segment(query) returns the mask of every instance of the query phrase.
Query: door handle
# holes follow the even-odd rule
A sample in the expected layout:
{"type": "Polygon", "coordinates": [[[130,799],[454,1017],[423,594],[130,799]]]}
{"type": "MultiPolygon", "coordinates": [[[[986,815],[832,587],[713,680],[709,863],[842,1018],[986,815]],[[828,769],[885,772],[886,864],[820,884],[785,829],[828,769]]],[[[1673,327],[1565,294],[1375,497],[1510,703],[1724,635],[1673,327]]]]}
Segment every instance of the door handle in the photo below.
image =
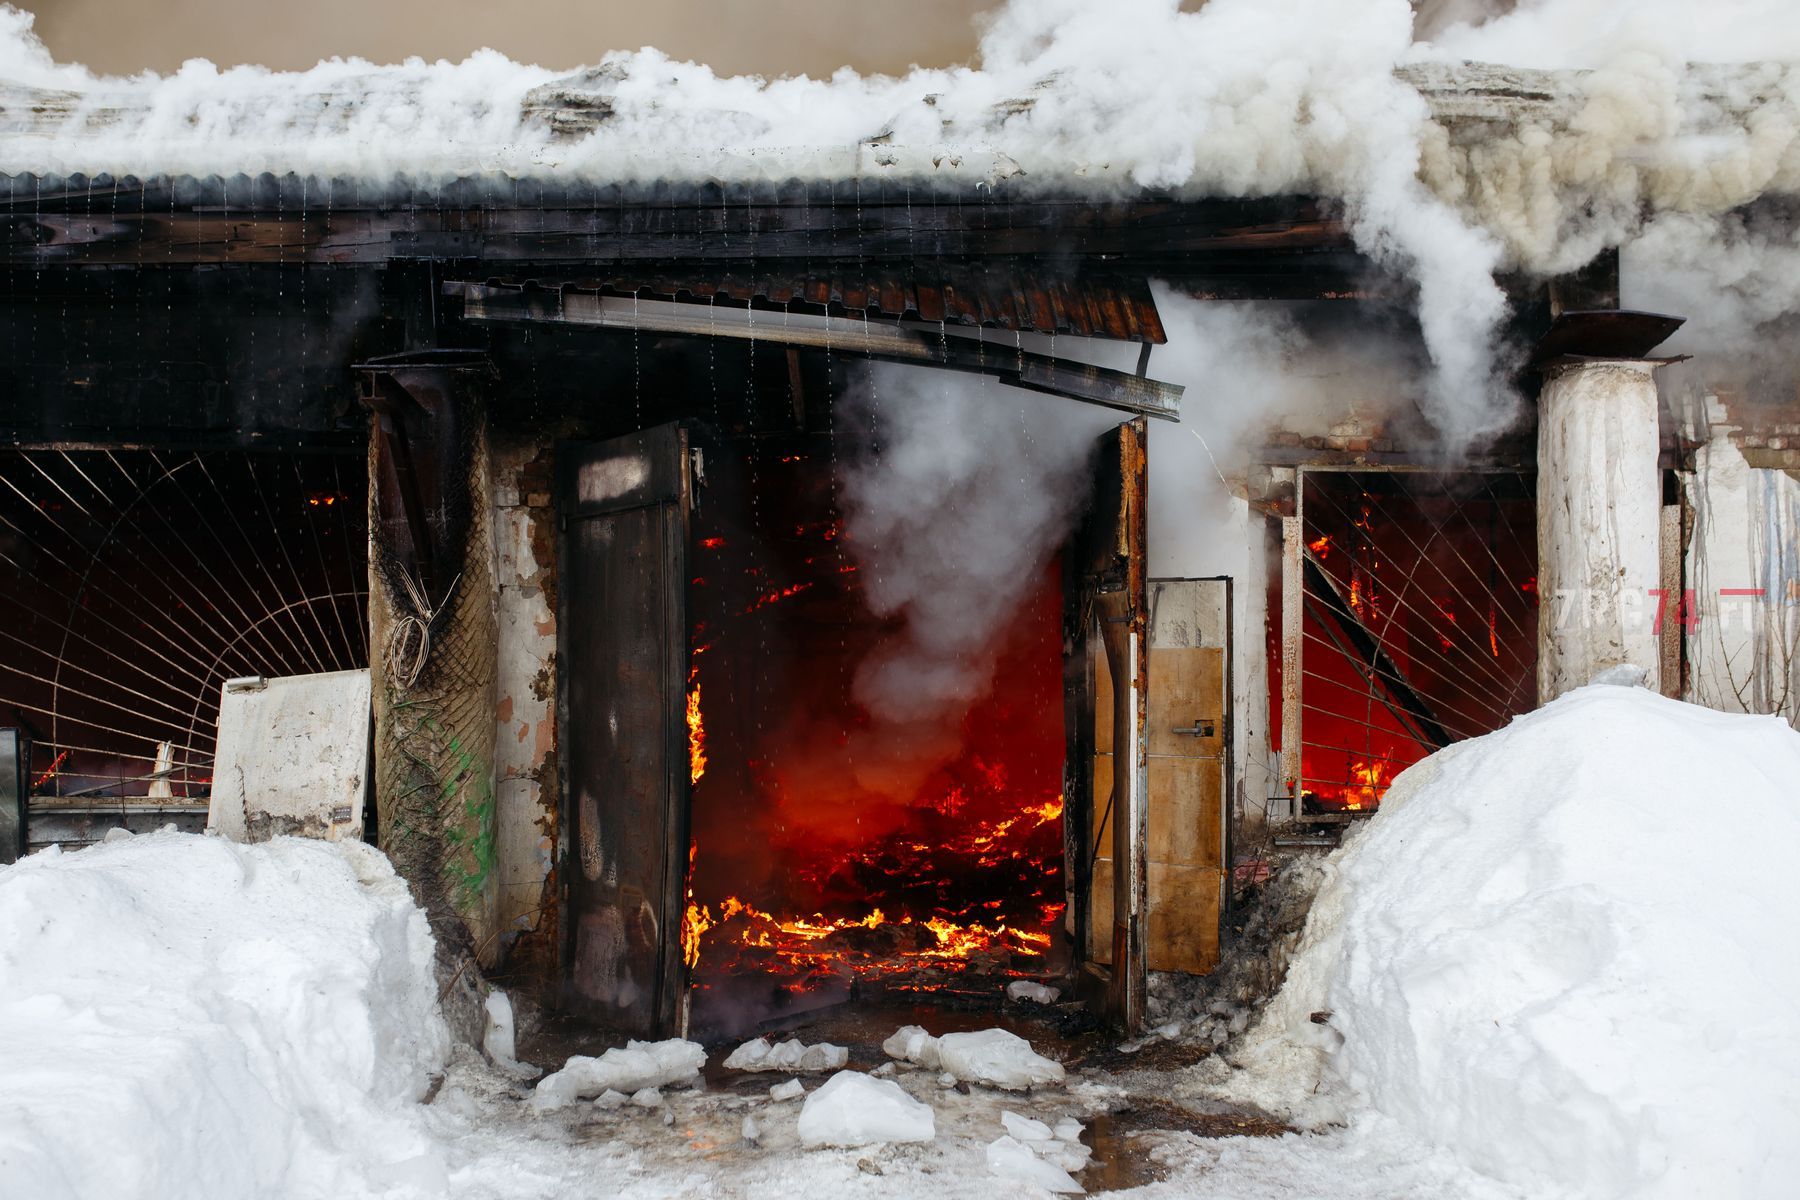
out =
{"type": "Polygon", "coordinates": [[[1172,731],[1174,734],[1201,737],[1212,737],[1215,733],[1215,722],[1211,719],[1196,719],[1191,727],[1174,727],[1172,731]]]}

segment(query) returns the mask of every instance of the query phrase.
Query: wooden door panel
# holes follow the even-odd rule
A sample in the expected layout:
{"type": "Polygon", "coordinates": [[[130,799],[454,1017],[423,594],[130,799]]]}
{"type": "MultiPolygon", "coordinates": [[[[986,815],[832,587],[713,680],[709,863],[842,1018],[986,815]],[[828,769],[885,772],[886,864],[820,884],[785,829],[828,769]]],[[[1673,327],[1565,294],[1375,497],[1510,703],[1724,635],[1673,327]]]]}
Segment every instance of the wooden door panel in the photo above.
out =
{"type": "Polygon", "coordinates": [[[686,621],[687,452],[684,432],[669,425],[603,443],[568,447],[561,451],[563,529],[559,587],[559,723],[567,817],[568,999],[571,1008],[633,1034],[656,1035],[679,1031],[686,983],[679,938],[687,857],[688,821],[685,696],[688,653],[686,621]]]}
{"type": "Polygon", "coordinates": [[[1221,580],[1162,580],[1153,582],[1148,701],[1147,958],[1149,969],[1204,974],[1216,967],[1219,951],[1219,929],[1226,877],[1227,776],[1230,740],[1227,583],[1221,580]]]}
{"type": "Polygon", "coordinates": [[[1149,962],[1152,970],[1206,974],[1216,967],[1219,955],[1220,907],[1223,875],[1215,868],[1156,862],[1153,858],[1148,867],[1149,914],[1148,925],[1149,962]]]}

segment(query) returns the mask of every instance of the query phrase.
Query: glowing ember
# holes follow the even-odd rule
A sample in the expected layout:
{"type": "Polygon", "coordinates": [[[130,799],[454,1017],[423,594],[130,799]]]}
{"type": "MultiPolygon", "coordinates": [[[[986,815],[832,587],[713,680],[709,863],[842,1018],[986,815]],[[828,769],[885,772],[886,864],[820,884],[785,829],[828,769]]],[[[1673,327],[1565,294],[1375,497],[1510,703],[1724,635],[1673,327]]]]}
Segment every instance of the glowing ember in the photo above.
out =
{"type": "Polygon", "coordinates": [[[70,750],[65,749],[56,755],[48,769],[36,778],[32,784],[33,790],[41,788],[50,782],[59,772],[61,768],[71,754],[70,750]]]}
{"type": "Polygon", "coordinates": [[[811,581],[794,584],[765,593],[757,597],[753,603],[740,611],[739,616],[749,615],[761,609],[811,589],[814,585],[811,581]]]}
{"type": "Polygon", "coordinates": [[[1308,549],[1321,560],[1327,558],[1331,539],[1328,535],[1322,535],[1316,539],[1308,543],[1308,549]]]}
{"type": "MultiPolygon", "coordinates": [[[[862,917],[776,917],[733,895],[722,902],[716,921],[709,907],[690,904],[684,922],[684,947],[691,967],[698,962],[700,937],[710,933],[708,960],[726,959],[733,970],[759,969],[787,977],[879,979],[909,976],[923,967],[935,966],[959,972],[982,958],[1040,957],[1051,945],[1051,934],[997,923],[958,922],[937,915],[920,921],[906,915],[892,920],[878,907],[862,917]]],[[[1044,915],[1051,922],[1061,914],[1062,905],[1045,906],[1044,915]]]]}

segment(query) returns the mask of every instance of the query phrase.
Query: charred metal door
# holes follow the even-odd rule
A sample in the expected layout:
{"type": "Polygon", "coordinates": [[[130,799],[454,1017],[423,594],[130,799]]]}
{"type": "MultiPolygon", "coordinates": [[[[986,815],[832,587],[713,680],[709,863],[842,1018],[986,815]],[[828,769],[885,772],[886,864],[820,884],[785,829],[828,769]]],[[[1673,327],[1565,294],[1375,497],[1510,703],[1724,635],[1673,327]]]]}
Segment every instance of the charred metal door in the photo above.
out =
{"type": "Polygon", "coordinates": [[[1226,579],[1158,579],[1150,583],[1150,607],[1147,772],[1148,816],[1148,901],[1146,959],[1151,970],[1206,974],[1217,965],[1227,863],[1226,842],[1230,745],[1230,581],[1226,579]]]}
{"type": "Polygon", "coordinates": [[[1093,502],[1071,546],[1065,628],[1068,748],[1065,787],[1071,817],[1065,823],[1080,991],[1114,1023],[1133,1033],[1142,1028],[1145,1012],[1148,613],[1146,577],[1147,428],[1142,418],[1115,428],[1101,439],[1093,502]]]}
{"type": "Polygon", "coordinates": [[[684,696],[689,657],[686,604],[688,526],[692,497],[688,435],[682,427],[667,425],[601,443],[565,447],[559,454],[562,531],[559,588],[559,738],[564,766],[568,992],[570,1008],[634,1033],[677,1034],[685,1022],[686,975],[679,937],[687,865],[689,789],[684,696]]]}

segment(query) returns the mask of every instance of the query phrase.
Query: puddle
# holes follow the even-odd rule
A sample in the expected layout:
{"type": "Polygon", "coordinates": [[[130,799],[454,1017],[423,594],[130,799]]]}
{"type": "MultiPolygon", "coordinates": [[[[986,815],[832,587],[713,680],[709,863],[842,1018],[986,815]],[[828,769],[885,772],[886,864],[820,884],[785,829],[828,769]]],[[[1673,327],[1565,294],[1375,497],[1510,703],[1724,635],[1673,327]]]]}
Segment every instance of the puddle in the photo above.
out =
{"type": "Polygon", "coordinates": [[[1163,1180],[1168,1172],[1146,1153],[1140,1135],[1158,1131],[1190,1133],[1202,1138],[1250,1137],[1277,1137],[1296,1130],[1289,1126],[1253,1111],[1225,1108],[1203,1113],[1165,1100],[1135,1100],[1127,1107],[1091,1118],[1082,1139],[1093,1149],[1094,1159],[1076,1178],[1092,1193],[1139,1187],[1163,1180]]]}

